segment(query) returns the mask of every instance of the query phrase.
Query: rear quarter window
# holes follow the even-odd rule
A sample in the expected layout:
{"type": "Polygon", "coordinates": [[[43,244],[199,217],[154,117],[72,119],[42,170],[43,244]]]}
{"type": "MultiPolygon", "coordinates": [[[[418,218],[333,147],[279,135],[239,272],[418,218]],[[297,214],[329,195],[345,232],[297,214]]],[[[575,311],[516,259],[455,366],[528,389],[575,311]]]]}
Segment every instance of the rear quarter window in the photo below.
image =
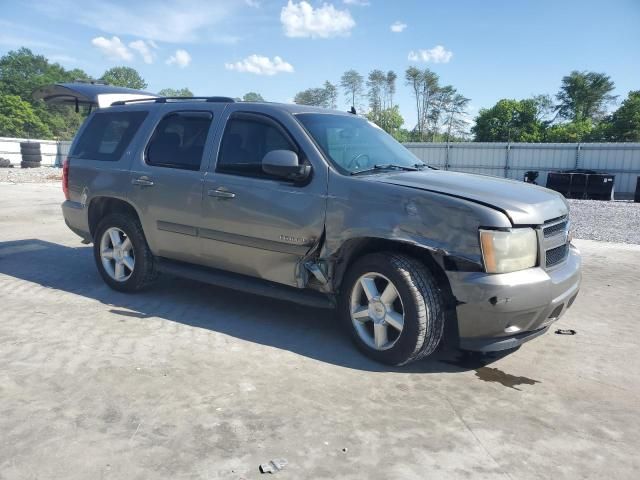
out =
{"type": "Polygon", "coordinates": [[[148,112],[140,111],[131,111],[129,112],[101,112],[94,114],[75,145],[70,155],[73,158],[104,161],[118,161],[130,143],[138,129],[146,117],[148,112]]]}

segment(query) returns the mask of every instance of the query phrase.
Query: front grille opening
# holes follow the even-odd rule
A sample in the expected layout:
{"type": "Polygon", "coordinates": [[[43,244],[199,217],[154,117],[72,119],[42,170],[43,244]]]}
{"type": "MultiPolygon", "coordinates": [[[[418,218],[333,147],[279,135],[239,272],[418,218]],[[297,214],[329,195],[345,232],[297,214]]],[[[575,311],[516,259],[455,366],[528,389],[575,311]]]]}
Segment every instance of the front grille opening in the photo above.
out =
{"type": "Polygon", "coordinates": [[[566,230],[567,226],[567,221],[564,221],[547,227],[544,227],[543,233],[544,231],[544,237],[546,238],[563,233],[566,230]]]}
{"type": "Polygon", "coordinates": [[[556,265],[560,263],[566,259],[568,252],[569,248],[566,244],[546,251],[546,266],[549,267],[556,265]]]}
{"type": "Polygon", "coordinates": [[[577,294],[575,294],[569,301],[567,305],[567,308],[571,307],[575,300],[577,296],[577,294]]]}

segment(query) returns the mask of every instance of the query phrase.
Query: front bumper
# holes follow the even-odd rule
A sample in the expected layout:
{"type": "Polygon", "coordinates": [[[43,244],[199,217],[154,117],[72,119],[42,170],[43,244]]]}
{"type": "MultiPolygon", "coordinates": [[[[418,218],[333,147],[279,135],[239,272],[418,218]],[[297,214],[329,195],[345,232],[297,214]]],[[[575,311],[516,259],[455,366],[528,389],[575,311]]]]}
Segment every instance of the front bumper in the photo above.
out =
{"type": "Polygon", "coordinates": [[[458,331],[461,348],[481,351],[495,351],[514,348],[531,339],[543,334],[551,324],[560,318],[572,304],[578,293],[581,281],[581,258],[577,249],[571,245],[567,259],[562,264],[547,270],[538,267],[506,274],[490,274],[475,272],[447,272],[453,293],[458,302],[456,310],[458,331]]]}

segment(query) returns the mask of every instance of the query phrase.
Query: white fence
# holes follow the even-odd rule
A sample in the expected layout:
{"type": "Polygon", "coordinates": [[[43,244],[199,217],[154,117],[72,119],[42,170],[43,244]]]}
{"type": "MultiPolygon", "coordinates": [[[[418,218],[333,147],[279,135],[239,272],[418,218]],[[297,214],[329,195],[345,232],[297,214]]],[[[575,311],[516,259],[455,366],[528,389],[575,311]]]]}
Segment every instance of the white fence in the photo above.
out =
{"type": "Polygon", "coordinates": [[[11,161],[14,166],[19,166],[22,159],[20,147],[20,142],[35,142],[40,143],[40,147],[42,156],[42,166],[62,166],[63,159],[68,153],[71,141],[62,141],[29,139],[0,137],[0,158],[5,158],[11,161]]]}
{"type": "MultiPolygon", "coordinates": [[[[582,168],[615,175],[615,190],[616,198],[631,198],[635,190],[637,178],[640,174],[640,143],[529,144],[525,143],[469,143],[406,143],[406,147],[428,164],[441,169],[498,176],[522,180],[526,171],[539,171],[538,184],[545,186],[548,172],[552,171],[582,168]]],[[[14,165],[19,166],[21,161],[20,141],[40,142],[42,155],[42,166],[60,166],[70,147],[70,141],[60,141],[8,138],[0,137],[0,157],[9,159],[14,165]]]]}
{"type": "Polygon", "coordinates": [[[526,171],[539,171],[537,183],[545,186],[548,171],[575,169],[586,169],[615,175],[615,198],[631,198],[635,190],[637,178],[640,174],[640,143],[529,144],[525,143],[470,143],[408,143],[404,145],[421,159],[430,165],[441,169],[498,176],[522,180],[526,171]]]}

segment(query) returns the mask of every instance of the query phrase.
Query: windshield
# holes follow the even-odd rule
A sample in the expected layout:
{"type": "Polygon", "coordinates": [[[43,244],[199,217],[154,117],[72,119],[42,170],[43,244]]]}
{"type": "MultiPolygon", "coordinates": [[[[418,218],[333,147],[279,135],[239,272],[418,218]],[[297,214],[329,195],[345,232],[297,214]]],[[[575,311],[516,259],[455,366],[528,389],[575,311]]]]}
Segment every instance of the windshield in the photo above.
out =
{"type": "Polygon", "coordinates": [[[425,164],[383,130],[375,125],[360,117],[342,115],[309,113],[295,115],[303,125],[323,151],[326,156],[345,174],[351,174],[361,171],[378,169],[383,171],[387,168],[399,167],[414,168],[425,164]]]}

